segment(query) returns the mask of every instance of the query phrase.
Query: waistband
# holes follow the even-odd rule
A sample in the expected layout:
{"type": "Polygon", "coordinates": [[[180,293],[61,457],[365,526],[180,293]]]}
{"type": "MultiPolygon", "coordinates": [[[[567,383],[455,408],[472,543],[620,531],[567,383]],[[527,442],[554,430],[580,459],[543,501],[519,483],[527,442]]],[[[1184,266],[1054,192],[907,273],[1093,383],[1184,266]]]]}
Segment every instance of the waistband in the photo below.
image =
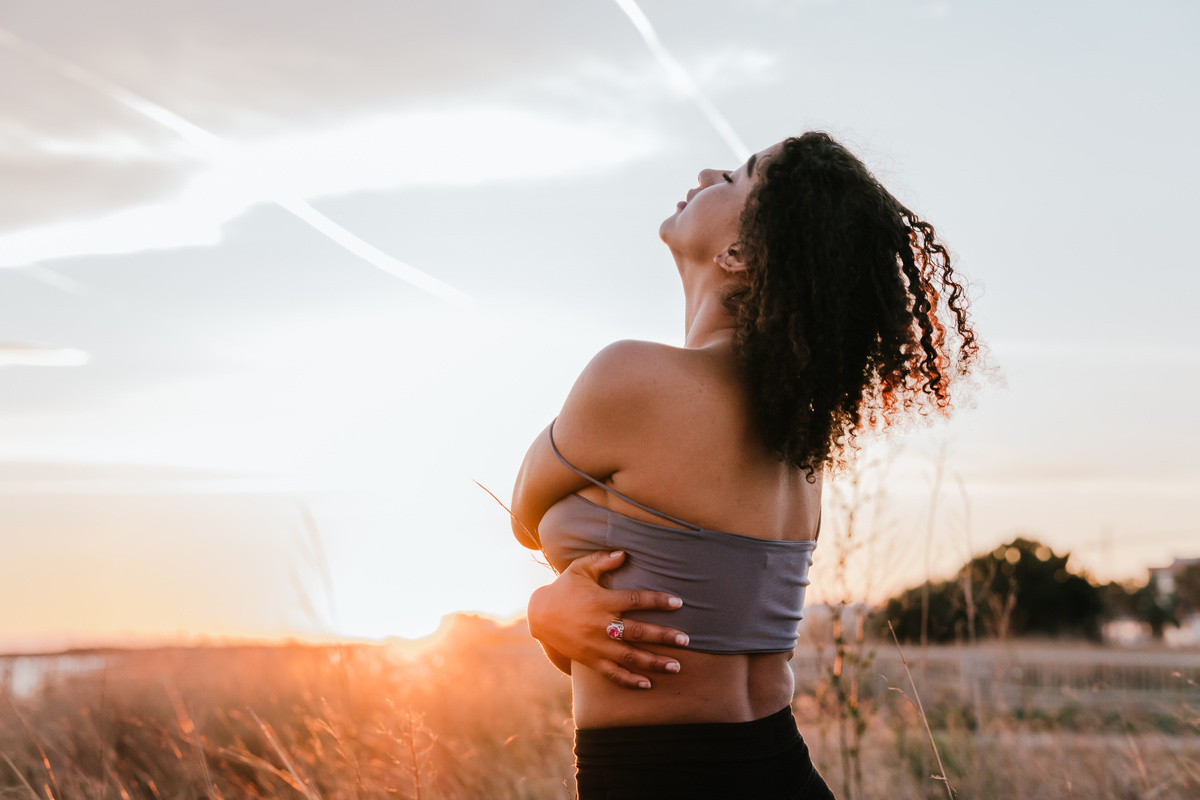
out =
{"type": "Polygon", "coordinates": [[[578,764],[596,766],[626,766],[675,762],[704,762],[716,758],[726,762],[759,760],[776,756],[802,740],[789,706],[767,717],[747,722],[723,723],[696,723],[585,729],[576,729],[574,750],[578,764]]]}

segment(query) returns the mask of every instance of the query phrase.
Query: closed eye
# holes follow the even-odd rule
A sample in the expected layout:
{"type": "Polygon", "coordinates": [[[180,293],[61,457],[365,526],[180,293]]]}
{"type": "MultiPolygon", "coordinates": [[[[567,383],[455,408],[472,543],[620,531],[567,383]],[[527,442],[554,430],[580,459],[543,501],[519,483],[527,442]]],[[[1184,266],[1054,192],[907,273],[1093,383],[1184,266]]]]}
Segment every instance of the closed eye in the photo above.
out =
{"type": "Polygon", "coordinates": [[[734,183],[730,172],[725,172],[721,174],[725,180],[730,183],[734,183]]]}

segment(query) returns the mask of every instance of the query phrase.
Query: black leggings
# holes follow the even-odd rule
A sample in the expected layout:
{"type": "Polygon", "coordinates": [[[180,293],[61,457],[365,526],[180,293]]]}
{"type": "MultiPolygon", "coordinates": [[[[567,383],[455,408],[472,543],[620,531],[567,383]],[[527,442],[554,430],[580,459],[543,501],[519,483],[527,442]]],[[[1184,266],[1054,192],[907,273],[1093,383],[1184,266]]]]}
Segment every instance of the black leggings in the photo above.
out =
{"type": "Polygon", "coordinates": [[[579,800],[656,800],[708,798],[770,800],[833,800],[833,794],[814,767],[788,707],[770,716],[749,722],[657,725],[576,730],[575,748],[579,800]]]}

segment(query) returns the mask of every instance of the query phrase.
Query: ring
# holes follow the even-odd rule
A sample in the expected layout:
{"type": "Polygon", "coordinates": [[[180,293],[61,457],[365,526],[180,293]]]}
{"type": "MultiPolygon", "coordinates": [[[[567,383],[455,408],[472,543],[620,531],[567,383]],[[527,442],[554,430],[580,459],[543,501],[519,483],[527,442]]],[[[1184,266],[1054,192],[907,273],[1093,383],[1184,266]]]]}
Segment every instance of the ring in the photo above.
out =
{"type": "Polygon", "coordinates": [[[624,632],[624,624],[622,620],[618,618],[612,620],[609,624],[606,629],[607,634],[611,639],[622,640],[624,632]]]}

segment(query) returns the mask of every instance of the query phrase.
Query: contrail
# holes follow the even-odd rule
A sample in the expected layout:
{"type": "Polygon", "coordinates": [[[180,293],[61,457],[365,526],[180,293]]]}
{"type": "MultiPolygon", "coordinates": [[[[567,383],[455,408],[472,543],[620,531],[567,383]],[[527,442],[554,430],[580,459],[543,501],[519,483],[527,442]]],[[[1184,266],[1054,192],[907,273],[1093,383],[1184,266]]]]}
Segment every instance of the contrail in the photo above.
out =
{"type": "Polygon", "coordinates": [[[81,283],[67,276],[48,268],[40,264],[34,263],[25,265],[21,270],[24,275],[44,284],[65,292],[78,295],[83,295],[87,293],[86,287],[81,283]]]}
{"type": "MultiPolygon", "coordinates": [[[[63,58],[43,50],[22,40],[10,31],[0,27],[0,44],[29,55],[60,75],[96,91],[172,131],[216,162],[236,166],[239,174],[254,173],[253,165],[238,157],[237,150],[218,137],[166,108],[63,58]]],[[[367,242],[318,211],[302,198],[268,189],[269,199],[342,247],[380,269],[459,308],[472,311],[476,306],[475,301],[460,291],[424,272],[391,256],[367,242]]]]}
{"type": "Polygon", "coordinates": [[[745,161],[751,152],[728,121],[700,89],[682,66],[667,50],[648,19],[634,0],[615,0],[616,3],[629,18],[654,56],[667,71],[682,90],[697,106],[739,160],[745,161]]]}

